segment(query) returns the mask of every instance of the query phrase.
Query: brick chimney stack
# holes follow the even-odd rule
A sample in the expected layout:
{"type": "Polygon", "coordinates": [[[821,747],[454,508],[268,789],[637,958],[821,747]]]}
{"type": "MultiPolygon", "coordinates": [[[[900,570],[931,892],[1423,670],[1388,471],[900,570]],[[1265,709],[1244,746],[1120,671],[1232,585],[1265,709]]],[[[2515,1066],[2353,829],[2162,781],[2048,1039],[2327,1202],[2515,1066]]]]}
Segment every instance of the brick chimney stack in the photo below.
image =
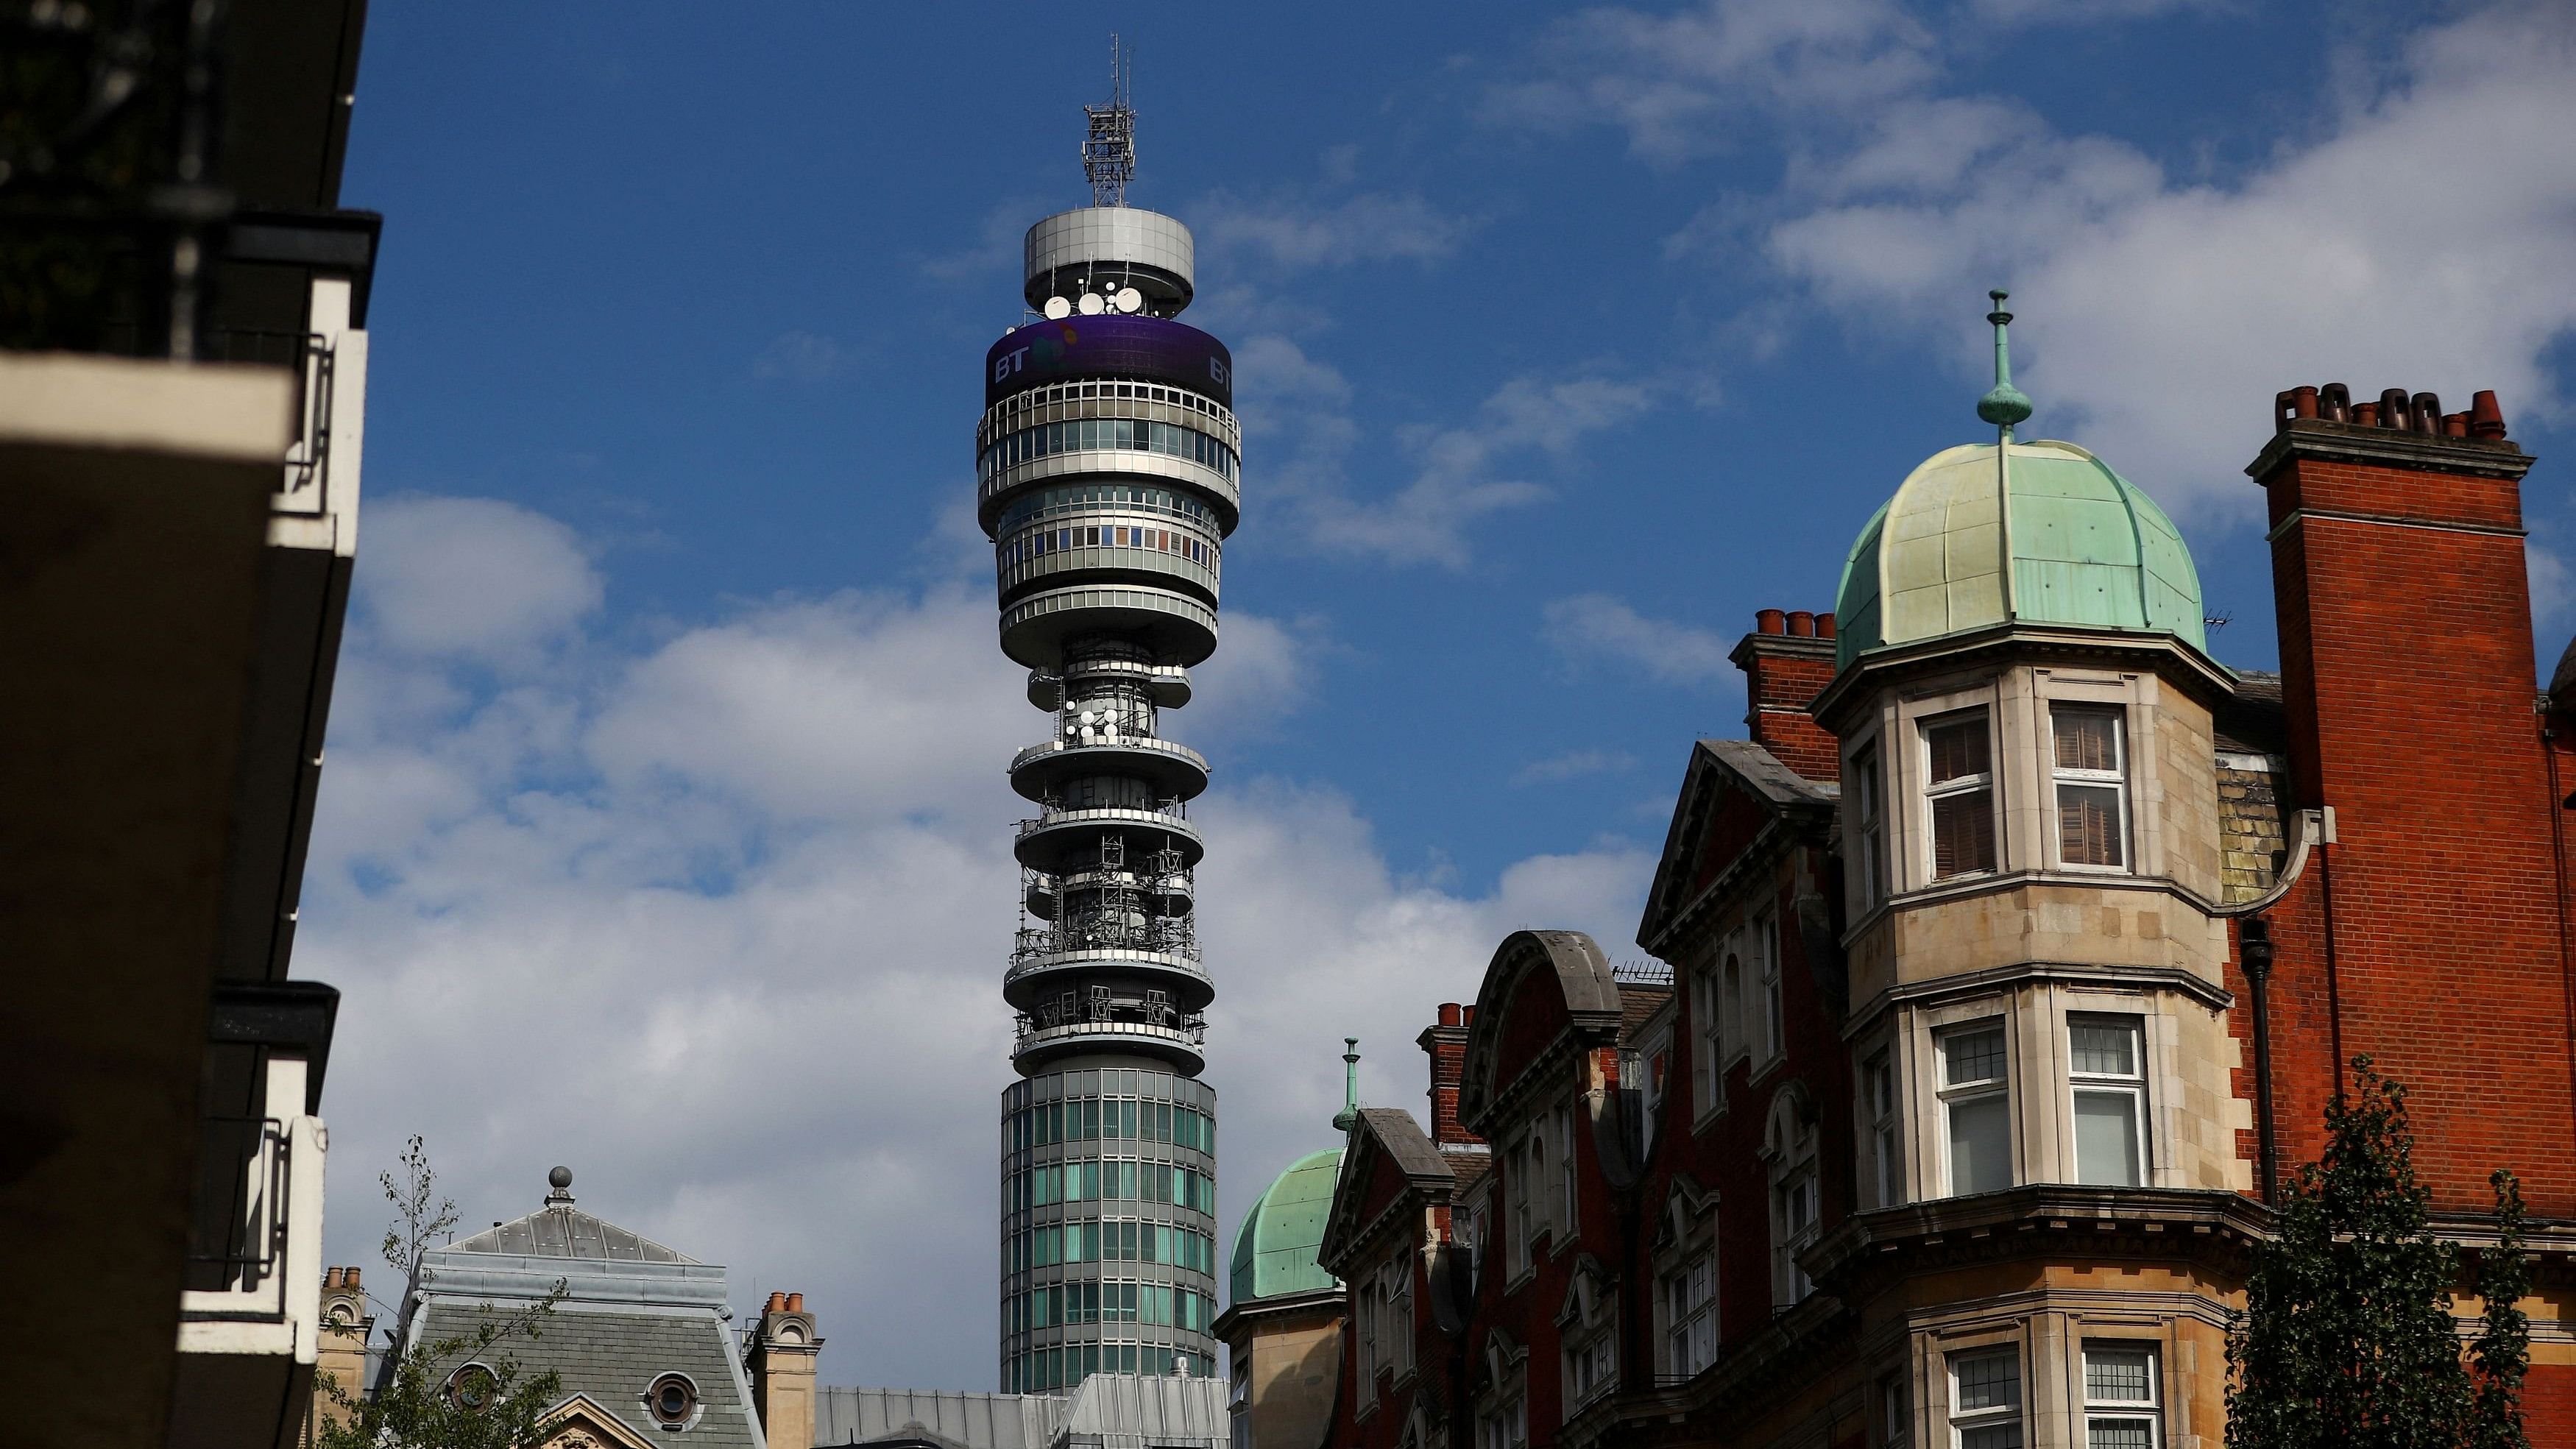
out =
{"type": "Polygon", "coordinates": [[[754,1401],[769,1449],[814,1449],[816,1357],[822,1344],[813,1315],[806,1311],[801,1293],[772,1292],[761,1314],[746,1358],[754,1401]]]}
{"type": "Polygon", "coordinates": [[[1484,1146],[1484,1140],[1465,1130],[1458,1121],[1459,1094],[1474,1007],[1444,1002],[1438,1009],[1437,1023],[1424,1031],[1416,1040],[1429,1058],[1430,1077],[1431,1135],[1435,1145],[1442,1148],[1484,1146]]]}
{"type": "Polygon", "coordinates": [[[2408,1087],[2420,1169],[2439,1210],[2485,1210],[2493,1167],[2515,1167],[2536,1215],[2576,1213],[2576,1157],[2551,792],[2535,675],[2520,482],[2534,461],[2509,440],[2493,393],[2479,393],[2468,412],[2445,414],[2434,394],[2390,389],[2368,404],[2333,384],[2280,393],[2273,437],[2247,471],[2267,492],[2288,750],[2300,806],[2335,810],[2334,835],[2302,900],[2284,902],[2275,982],[2275,1081],[2284,1160],[2310,1159],[2341,1062],[2364,1052],[2408,1087]]]}
{"type": "Polygon", "coordinates": [[[1835,676],[1835,615],[1766,609],[1757,611],[1755,631],[1744,636],[1730,658],[1746,674],[1748,711],[1746,719],[1750,738],[1804,778],[1829,783],[1840,778],[1837,741],[1817,723],[1807,707],[1835,676]]]}

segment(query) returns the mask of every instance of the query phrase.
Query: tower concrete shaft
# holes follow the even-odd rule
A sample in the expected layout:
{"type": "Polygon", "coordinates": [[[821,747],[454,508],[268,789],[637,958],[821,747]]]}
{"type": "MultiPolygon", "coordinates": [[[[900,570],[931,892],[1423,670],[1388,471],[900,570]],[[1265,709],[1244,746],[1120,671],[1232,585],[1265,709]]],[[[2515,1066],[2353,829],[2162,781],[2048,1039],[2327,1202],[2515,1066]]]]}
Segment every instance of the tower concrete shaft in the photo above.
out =
{"type": "Polygon", "coordinates": [[[1207,761],[1161,733],[1165,715],[1190,701],[1190,670],[1215,650],[1221,546],[1238,521],[1240,429],[1231,411],[1231,358],[1218,339],[1174,320],[1193,293],[1193,237],[1176,219],[1120,206],[1094,206],[1042,219],[1026,235],[1025,301],[1041,318],[1013,328],[987,353],[987,409],[978,430],[979,521],[995,545],[1002,649],[1028,672],[1028,702],[1049,714],[1048,736],[1012,759],[1011,783],[1038,811],[1018,826],[1022,913],[1003,993],[1017,1015],[1014,1082],[1002,1099],[1001,1386],[1009,1392],[1068,1387],[1093,1371],[1212,1374],[1215,1350],[1215,1093],[1199,1081],[1211,984],[1196,938],[1194,871],[1204,851],[1187,806],[1207,786],[1207,761]]]}

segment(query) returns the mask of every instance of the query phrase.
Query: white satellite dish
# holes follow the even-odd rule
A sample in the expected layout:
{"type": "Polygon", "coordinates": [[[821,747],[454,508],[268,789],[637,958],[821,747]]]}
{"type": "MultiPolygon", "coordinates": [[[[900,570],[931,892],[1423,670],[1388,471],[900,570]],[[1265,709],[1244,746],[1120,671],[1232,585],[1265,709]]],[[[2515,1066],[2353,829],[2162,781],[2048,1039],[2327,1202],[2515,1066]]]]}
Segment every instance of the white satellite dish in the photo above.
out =
{"type": "Polygon", "coordinates": [[[1143,305],[1143,298],[1141,292],[1133,286],[1127,286],[1119,289],[1114,295],[1113,301],[1117,311],[1130,314],[1140,311],[1143,305]]]}
{"type": "Polygon", "coordinates": [[[1071,313],[1073,305],[1063,296],[1050,296],[1043,305],[1044,315],[1051,320],[1060,320],[1071,313]]]}
{"type": "Polygon", "coordinates": [[[1084,292],[1080,297],[1078,304],[1079,310],[1085,315],[1098,315],[1104,311],[1104,302],[1097,292],[1084,292]]]}

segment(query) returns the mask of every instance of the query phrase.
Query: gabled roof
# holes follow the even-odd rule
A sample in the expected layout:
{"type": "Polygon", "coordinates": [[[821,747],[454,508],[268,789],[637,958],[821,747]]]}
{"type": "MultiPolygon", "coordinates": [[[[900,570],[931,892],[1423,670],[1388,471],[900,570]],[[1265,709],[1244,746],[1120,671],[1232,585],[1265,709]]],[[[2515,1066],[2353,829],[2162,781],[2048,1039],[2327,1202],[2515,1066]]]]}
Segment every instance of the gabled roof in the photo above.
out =
{"type": "Polygon", "coordinates": [[[1638,933],[1638,944],[1657,954],[1673,927],[1716,882],[1717,875],[1761,833],[1760,828],[1740,829],[1726,860],[1710,859],[1722,808],[1733,796],[1743,802],[1738,808],[1765,823],[1798,821],[1820,828],[1828,824],[1839,797],[1839,786],[1803,778],[1758,744],[1750,740],[1702,739],[1695,743],[1638,933]]]}
{"type": "Polygon", "coordinates": [[[1433,1143],[1410,1113],[1401,1109],[1363,1107],[1358,1109],[1341,1165],[1317,1258],[1326,1271],[1335,1271],[1357,1247],[1370,1224],[1368,1199],[1375,1164],[1382,1160],[1405,1179],[1396,1197],[1412,1194],[1443,1203],[1451,1197],[1456,1182],[1448,1159],[1433,1143]]]}

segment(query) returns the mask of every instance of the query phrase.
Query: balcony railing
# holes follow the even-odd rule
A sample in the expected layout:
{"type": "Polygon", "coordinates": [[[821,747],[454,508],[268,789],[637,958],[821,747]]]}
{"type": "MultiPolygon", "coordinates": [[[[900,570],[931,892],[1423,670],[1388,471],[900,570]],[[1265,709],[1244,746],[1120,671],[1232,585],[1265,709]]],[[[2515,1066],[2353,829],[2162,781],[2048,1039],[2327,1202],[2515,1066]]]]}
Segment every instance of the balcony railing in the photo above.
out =
{"type": "Polygon", "coordinates": [[[299,1311],[319,1283],[323,1169],[326,1139],[320,1119],[300,1114],[292,1117],[206,1118],[203,1150],[225,1165],[238,1192],[220,1227],[192,1234],[186,1291],[182,1295],[183,1349],[189,1323],[283,1323],[307,1316],[299,1311]]]}

